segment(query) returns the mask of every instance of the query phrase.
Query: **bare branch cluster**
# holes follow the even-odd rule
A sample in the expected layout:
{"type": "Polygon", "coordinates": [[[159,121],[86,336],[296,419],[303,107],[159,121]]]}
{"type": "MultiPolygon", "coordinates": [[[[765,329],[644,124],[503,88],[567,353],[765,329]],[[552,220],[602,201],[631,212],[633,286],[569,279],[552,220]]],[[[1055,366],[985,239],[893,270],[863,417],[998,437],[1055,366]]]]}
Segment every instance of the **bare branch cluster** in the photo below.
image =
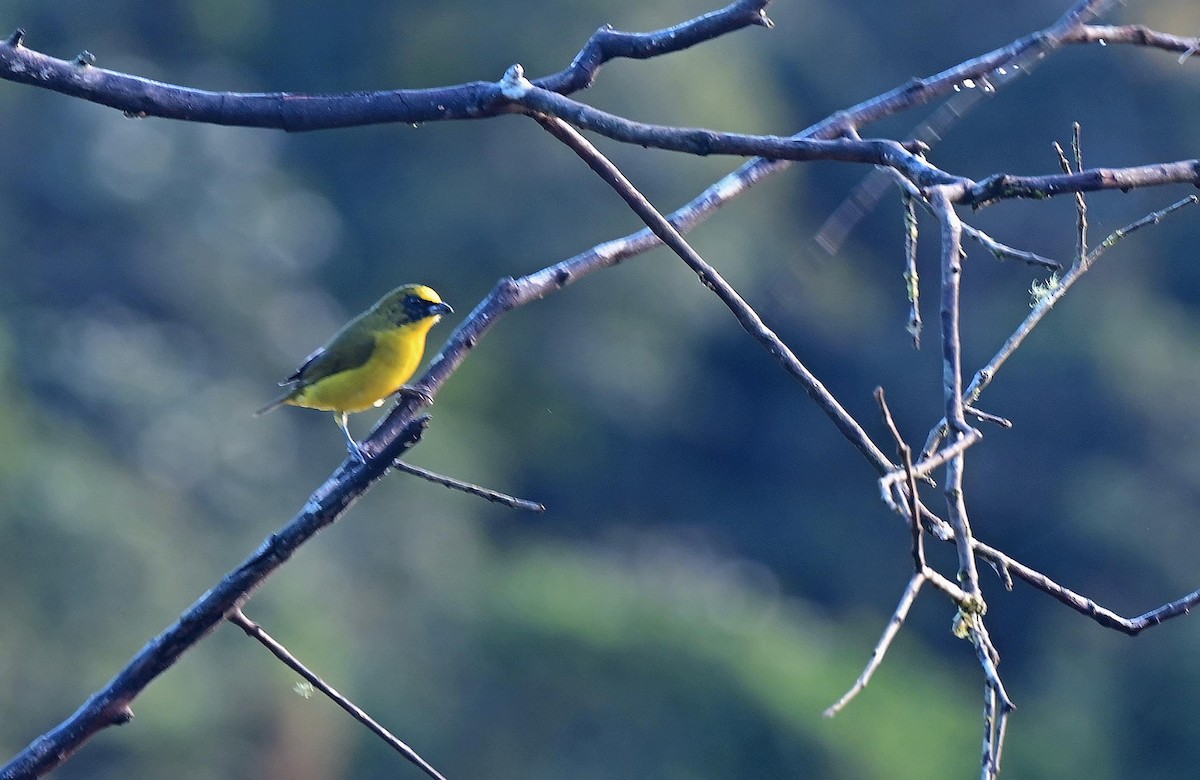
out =
{"type": "MultiPolygon", "coordinates": [[[[998,775],[1007,719],[1014,706],[998,673],[999,658],[985,623],[987,605],[978,572],[980,557],[1101,624],[1131,634],[1184,613],[1200,601],[1200,590],[1131,620],[1118,616],[974,537],[963,488],[966,452],[984,437],[967,419],[1006,424],[975,405],[1002,366],[1065,293],[1120,238],[1197,201],[1194,196],[1139,220],[1088,250],[1085,193],[1200,182],[1200,161],[1194,159],[1122,168],[1084,169],[1078,133],[1072,146],[1073,161],[1060,149],[1063,173],[1030,177],[999,172],[980,181],[939,169],[927,159],[928,145],[919,139],[863,139],[860,130],[882,118],[952,97],[966,87],[984,95],[1065,45],[1103,41],[1188,53],[1198,42],[1146,29],[1091,25],[1112,0],[1079,0],[1052,26],[935,75],[915,80],[836,114],[792,136],[759,136],[640,123],[593,108],[568,96],[592,84],[605,63],[615,58],[647,59],[682,50],[749,26],[770,27],[765,0],[739,0],[724,8],[667,29],[638,34],[601,28],[561,72],[530,81],[516,64],[498,82],[476,82],[434,89],[317,95],[287,93],[245,94],[195,90],[98,68],[89,52],[65,61],[28,49],[21,30],[0,43],[0,78],[89,100],[136,116],[301,131],[387,122],[430,122],[526,114],[578,156],[624,200],[647,227],[517,279],[503,278],[451,336],[419,383],[435,394],[504,314],[660,244],[667,245],[726,306],[744,329],[814,401],[877,472],[882,499],[911,528],[914,571],[865,670],[849,692],[826,713],[835,714],[866,686],[926,582],[949,599],[956,611],[955,632],[973,645],[984,679],[983,778],[998,775]],[[918,342],[923,328],[916,264],[919,206],[938,220],[941,263],[938,328],[942,353],[944,414],[918,453],[901,438],[881,389],[876,398],[900,458],[895,463],[758,313],[683,237],[690,229],[761,180],[797,161],[828,160],[878,166],[902,193],[906,217],[906,291],[911,308],[907,329],[918,342]],[[1077,198],[1078,253],[1066,274],[1039,291],[1031,313],[987,364],[964,387],[959,325],[965,235],[994,255],[1057,269],[1059,263],[1002,243],[962,221],[957,206],[978,208],[1011,198],[1046,198],[1069,193],[1077,198]],[[660,212],[580,131],[640,146],[697,155],[735,155],[752,159],[671,214],[660,212]],[[958,570],[948,577],[926,563],[925,535],[955,544],[958,570]],[[919,489],[944,468],[945,520],[926,506],[919,489]]],[[[63,762],[97,732],[130,719],[132,700],[154,679],[225,619],[239,626],[333,698],[340,698],[241,612],[252,593],[307,540],[337,519],[393,466],[413,473],[416,468],[397,460],[420,439],[428,418],[418,415],[426,399],[405,396],[362,445],[366,463],[347,460],[311,496],[300,513],[138,653],[123,671],[59,726],[40,737],[0,770],[2,780],[40,776],[63,762]]],[[[540,506],[433,474],[442,483],[513,506],[536,509],[540,506]]],[[[376,733],[432,777],[441,776],[412,750],[378,726],[376,733]]],[[[345,708],[366,724],[367,715],[343,699],[345,708]]]]}

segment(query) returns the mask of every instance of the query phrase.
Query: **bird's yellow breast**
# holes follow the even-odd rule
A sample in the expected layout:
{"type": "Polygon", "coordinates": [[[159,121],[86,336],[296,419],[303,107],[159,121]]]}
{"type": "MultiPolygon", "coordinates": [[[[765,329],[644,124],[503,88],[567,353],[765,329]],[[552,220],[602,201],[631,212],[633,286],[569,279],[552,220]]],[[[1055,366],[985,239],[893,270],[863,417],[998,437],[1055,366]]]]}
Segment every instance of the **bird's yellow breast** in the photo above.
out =
{"type": "Polygon", "coordinates": [[[420,364],[425,346],[426,335],[438,318],[430,318],[376,333],[374,347],[369,358],[363,365],[334,374],[299,389],[286,403],[297,406],[335,412],[360,412],[377,405],[401,388],[412,376],[420,364]]]}

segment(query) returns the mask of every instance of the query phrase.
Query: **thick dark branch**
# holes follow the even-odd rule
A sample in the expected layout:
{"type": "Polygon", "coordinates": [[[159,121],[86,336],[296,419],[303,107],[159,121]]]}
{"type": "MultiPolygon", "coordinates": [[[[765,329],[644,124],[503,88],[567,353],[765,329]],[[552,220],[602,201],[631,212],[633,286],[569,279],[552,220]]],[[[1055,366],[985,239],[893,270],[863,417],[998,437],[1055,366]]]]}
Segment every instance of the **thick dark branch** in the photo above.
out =
{"type": "MultiPolygon", "coordinates": [[[[24,30],[19,30],[0,45],[0,79],[33,85],[114,108],[133,116],[151,116],[232,126],[275,128],[293,132],[386,123],[412,123],[483,118],[510,112],[511,106],[500,95],[496,83],[475,82],[438,88],[331,94],[214,92],[177,86],[95,67],[90,53],[67,62],[23,47],[24,30]]],[[[771,0],[739,0],[730,6],[670,28],[647,33],[624,33],[605,28],[596,32],[567,69],[536,81],[539,86],[558,91],[574,91],[590,86],[602,64],[616,57],[643,59],[677,51],[751,25],[769,26],[764,10],[771,0]]]]}
{"type": "Polygon", "coordinates": [[[500,96],[494,83],[480,82],[430,89],[314,95],[294,93],[252,93],[214,92],[173,85],[96,67],[80,58],[70,61],[56,59],[10,42],[0,45],[0,78],[50,90],[114,108],[134,117],[150,116],[223,125],[282,129],[288,131],[303,131],[391,122],[417,123],[437,120],[477,118],[502,114],[507,104],[500,96]]]}
{"type": "Polygon", "coordinates": [[[882,165],[898,170],[920,186],[963,182],[962,178],[953,176],[931,165],[915,153],[924,149],[921,143],[871,139],[817,139],[795,136],[788,137],[720,132],[703,128],[685,128],[635,122],[539,88],[522,78],[520,65],[513,65],[501,83],[504,95],[531,111],[557,117],[581,129],[590,130],[620,142],[702,156],[717,154],[792,160],[826,160],[882,165]]]}
{"type": "MultiPolygon", "coordinates": [[[[476,82],[428,89],[330,94],[213,92],[172,85],[95,67],[90,53],[66,62],[23,47],[24,30],[19,30],[0,46],[0,78],[41,87],[122,110],[132,116],[151,116],[226,125],[276,128],[294,132],[382,123],[411,123],[486,118],[515,110],[494,82],[476,82]]],[[[839,113],[799,134],[806,138],[833,138],[882,118],[947,96],[967,80],[985,80],[999,69],[1034,58],[1072,40],[1081,24],[1110,5],[1112,0],[1080,0],[1052,26],[931,77],[912,80],[891,91],[839,113]]],[[[724,8],[670,28],[646,33],[622,33],[606,27],[594,34],[567,69],[533,81],[533,86],[554,93],[570,93],[591,85],[603,63],[618,57],[643,59],[678,51],[750,25],[771,26],[764,13],[770,0],[740,0],[724,8]]],[[[656,136],[656,127],[628,122],[621,128],[613,124],[618,118],[589,109],[577,118],[560,106],[528,104],[534,109],[628,142],[701,154],[759,155],[769,159],[845,159],[871,163],[862,150],[845,152],[850,158],[786,146],[781,138],[687,130],[667,141],[656,136]]],[[[936,169],[905,160],[913,168],[911,178],[924,186],[946,183],[936,169]]],[[[888,157],[888,150],[875,149],[872,154],[888,157]]],[[[904,170],[895,159],[882,163],[904,170]]]]}
{"type": "Polygon", "coordinates": [[[391,462],[418,442],[427,425],[428,417],[409,420],[404,428],[386,447],[385,457],[369,460],[364,466],[348,459],[337,472],[312,494],[302,510],[281,530],[267,539],[258,550],[199,599],[174,624],[152,640],[106,686],[91,696],[75,713],[57,727],[38,738],[0,770],[0,780],[15,780],[38,777],[57,767],[100,730],[129,721],[133,717],[129,705],[152,680],[172,666],[188,650],[233,612],[306,541],[342,516],[374,482],[385,474],[391,462]]]}
{"type": "Polygon", "coordinates": [[[773,161],[822,159],[885,165],[922,187],[953,184],[948,194],[954,202],[976,206],[1001,198],[1048,197],[1066,192],[1147,186],[1200,180],[1195,160],[1122,169],[1100,169],[1067,176],[1025,177],[997,174],[979,183],[941,171],[913,153],[917,147],[890,141],[832,140],[876,120],[950,94],[965,81],[983,80],[1001,68],[1041,55],[1065,42],[1077,41],[1084,21],[1110,4],[1112,0],[1081,0],[1051,27],[928,78],[915,79],[898,88],[839,113],[791,138],[725,133],[700,128],[675,128],[634,122],[567,99],[560,94],[589,86],[602,64],[615,57],[647,58],[680,50],[749,25],[768,24],[763,10],[770,0],[739,1],[719,10],[665,30],[636,34],[600,29],[566,70],[513,88],[510,79],[427,89],[332,94],[212,92],[181,87],[95,67],[93,58],[87,51],[67,62],[25,48],[22,29],[0,44],[0,78],[50,89],[125,111],[132,116],[152,116],[190,121],[302,131],[392,122],[421,122],[485,118],[525,109],[549,114],[623,142],[701,155],[722,154],[759,157],[754,179],[779,168],[773,161]]]}

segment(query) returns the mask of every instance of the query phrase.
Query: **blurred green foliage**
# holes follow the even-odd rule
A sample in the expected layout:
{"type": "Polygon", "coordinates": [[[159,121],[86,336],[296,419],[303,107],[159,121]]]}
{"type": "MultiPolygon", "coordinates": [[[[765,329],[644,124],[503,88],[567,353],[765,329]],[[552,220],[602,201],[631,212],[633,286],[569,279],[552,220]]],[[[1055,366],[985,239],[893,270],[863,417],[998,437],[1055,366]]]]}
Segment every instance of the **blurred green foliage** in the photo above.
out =
{"type": "MultiPolygon", "coordinates": [[[[246,612],[451,777],[963,777],[976,773],[982,684],[970,647],[949,637],[952,608],[927,594],[868,691],[833,721],[819,716],[856,678],[906,581],[908,533],[878,502],[872,473],[807,399],[678,261],[660,249],[506,317],[444,389],[414,463],[548,503],[548,514],[531,518],[395,474],[301,553],[252,600],[246,612]]],[[[429,282],[465,315],[500,276],[526,273],[639,227],[634,216],[570,154],[525,119],[294,134],[144,120],[28,87],[0,83],[0,236],[0,566],[0,751],[8,756],[67,715],[140,647],[286,519],[345,454],[328,416],[292,410],[252,419],[279,379],[353,313],[401,282],[429,282]]],[[[1195,514],[1200,500],[1200,332],[1196,213],[1187,213],[1124,242],[1058,308],[985,396],[983,407],[1014,420],[1013,431],[992,430],[968,459],[968,504],[978,535],[1118,611],[1133,615],[1197,588],[1195,514]]],[[[712,9],[698,2],[317,4],[273,0],[91,3],[0,0],[0,26],[27,28],[29,46],[61,57],[88,48],[101,66],[215,90],[353,91],[496,79],[515,61],[534,76],[561,69],[601,23],[635,31],[670,25],[712,9]]],[[[933,73],[1047,24],[1069,3],[796,0],[771,7],[775,30],[750,29],[664,59],[611,63],[583,99],[638,120],[786,134],[914,76],[933,73]]],[[[870,390],[882,383],[904,434],[918,444],[941,410],[937,340],[916,354],[906,345],[900,203],[889,195],[832,258],[811,237],[865,172],[847,165],[794,166],[721,211],[691,237],[882,444],[870,390]]],[[[1010,595],[985,571],[992,628],[1017,710],[1005,756],[1012,777],[1179,777],[1200,760],[1196,621],[1183,618],[1131,643],[1019,585],[1010,595]]],[[[56,778],[326,778],[418,776],[324,700],[296,695],[293,676],[234,628],[224,625],[135,702],[136,721],[98,736],[56,778]]],[[[1192,157],[1200,146],[1200,77],[1170,54],[1115,46],[1067,49],[968,114],[931,156],[939,166],[966,175],[1056,172],[1050,145],[1082,121],[1087,163],[1118,166],[1192,157]]],[[[964,279],[964,347],[969,365],[981,365],[1025,314],[1034,271],[971,250],[964,279]]],[[[599,144],[662,209],[675,208],[737,163],[599,144]]],[[[1074,206],[1067,200],[1001,205],[967,218],[1002,241],[1067,260],[1073,244],[1074,206]]],[[[1183,188],[1091,196],[1095,238],[1181,196],[1183,188]]],[[[1120,18],[1183,35],[1200,30],[1200,8],[1191,0],[1149,0],[1122,9],[1120,18]]],[[[935,324],[936,230],[926,221],[922,263],[927,320],[935,324]]],[[[863,133],[900,135],[923,118],[912,114],[863,133]]]]}

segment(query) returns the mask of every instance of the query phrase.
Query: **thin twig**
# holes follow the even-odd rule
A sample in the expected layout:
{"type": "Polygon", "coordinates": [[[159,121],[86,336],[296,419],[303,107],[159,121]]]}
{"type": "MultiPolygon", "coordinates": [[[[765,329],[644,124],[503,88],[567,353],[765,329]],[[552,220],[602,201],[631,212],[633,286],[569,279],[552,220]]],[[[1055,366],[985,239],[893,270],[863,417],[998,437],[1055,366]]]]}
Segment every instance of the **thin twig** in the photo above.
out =
{"type": "MultiPolygon", "coordinates": [[[[1082,192],[1076,192],[1077,224],[1079,237],[1078,256],[1082,258],[1086,255],[1088,250],[1087,235],[1088,226],[1086,201],[1082,192]]],[[[1074,122],[1073,130],[1072,146],[1076,173],[1084,171],[1081,137],[1081,126],[1080,122],[1074,122]]]]}
{"type": "Polygon", "coordinates": [[[441,774],[410,747],[397,738],[360,708],[313,672],[271,636],[258,624],[251,620],[239,609],[235,609],[225,619],[242,629],[246,634],[260,643],[287,666],[299,674],[355,719],[434,780],[446,780],[441,774]]]}
{"type": "Polygon", "coordinates": [[[995,733],[994,742],[996,746],[994,754],[994,766],[995,772],[993,776],[994,779],[998,775],[1007,733],[1007,727],[1011,710],[1005,708],[1001,708],[998,715],[998,721],[995,728],[995,733]]]}
{"type": "Polygon", "coordinates": [[[824,711],[823,716],[829,718],[837,714],[868,685],[869,681],[884,659],[887,651],[907,616],[926,578],[922,573],[918,572],[911,577],[893,614],[875,647],[866,666],[851,688],[836,702],[824,711]]]}
{"type": "Polygon", "coordinates": [[[945,594],[957,605],[963,608],[972,608],[973,598],[959,586],[935,570],[927,567],[923,573],[930,584],[945,594]]]}
{"type": "Polygon", "coordinates": [[[874,394],[885,423],[896,444],[906,479],[906,485],[908,500],[908,517],[912,538],[911,554],[914,560],[914,571],[919,573],[924,571],[926,567],[923,542],[923,530],[920,522],[919,497],[916,475],[914,473],[911,447],[906,443],[901,435],[888,406],[883,388],[876,387],[874,394]]]}
{"type": "Polygon", "coordinates": [[[985,232],[964,223],[962,227],[963,233],[979,243],[996,258],[1002,260],[1009,259],[1019,261],[1029,265],[1045,268],[1055,271],[1062,271],[1062,265],[1053,260],[1029,251],[1017,249],[997,241],[985,232]]]}
{"type": "Polygon", "coordinates": [[[516,509],[537,512],[544,512],[546,508],[544,504],[510,496],[506,494],[436,473],[408,463],[402,460],[396,460],[392,465],[396,469],[437,484],[483,498],[491,502],[498,503],[516,509]]]}
{"type": "MultiPolygon", "coordinates": [[[[1076,262],[1087,255],[1087,205],[1082,192],[1075,192],[1074,196],[1077,213],[1077,232],[1078,238],[1075,256],[1076,262]]],[[[1076,172],[1060,144],[1056,140],[1052,145],[1057,155],[1061,167],[1066,175],[1076,172]]],[[[1080,171],[1082,168],[1082,154],[1080,144],[1080,123],[1074,123],[1073,151],[1080,171]]]]}
{"type": "Polygon", "coordinates": [[[989,684],[985,684],[983,755],[981,765],[981,780],[996,780],[999,774],[1007,724],[1011,709],[1004,705],[996,688],[989,684]]]}
{"type": "Polygon", "coordinates": [[[998,777],[999,769],[996,763],[995,737],[999,706],[998,697],[994,688],[985,682],[984,691],[984,733],[982,745],[981,770],[980,780],[994,780],[998,777]]]}
{"type": "Polygon", "coordinates": [[[1013,424],[1010,420],[978,409],[968,404],[964,404],[964,411],[980,420],[993,423],[1003,428],[1012,428],[1013,424]]]}

